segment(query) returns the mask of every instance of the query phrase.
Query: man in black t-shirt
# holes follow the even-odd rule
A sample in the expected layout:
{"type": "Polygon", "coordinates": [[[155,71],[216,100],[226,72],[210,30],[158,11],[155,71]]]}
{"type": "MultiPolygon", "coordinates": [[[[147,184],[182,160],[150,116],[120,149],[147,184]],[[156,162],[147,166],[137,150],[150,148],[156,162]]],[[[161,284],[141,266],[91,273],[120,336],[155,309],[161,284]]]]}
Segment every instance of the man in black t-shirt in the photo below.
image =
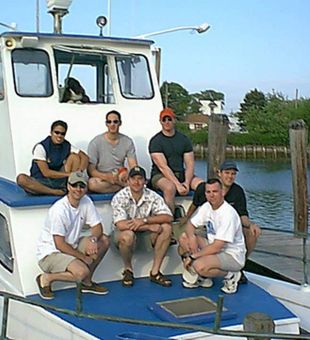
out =
{"type": "Polygon", "coordinates": [[[194,155],[192,145],[189,138],[175,129],[176,115],[170,108],[164,108],[160,114],[160,122],[163,129],[152,137],[149,144],[149,151],[152,160],[151,181],[152,188],[161,190],[163,194],[166,203],[174,214],[175,204],[174,200],[176,193],[182,196],[187,195],[190,190],[195,190],[199,183],[204,181],[194,175],[194,155]]]}
{"type": "MultiPolygon", "coordinates": [[[[261,234],[261,230],[259,226],[251,221],[250,222],[247,206],[245,193],[241,186],[235,183],[236,176],[238,169],[236,163],[232,161],[226,161],[221,164],[218,175],[223,184],[225,194],[224,199],[234,207],[239,215],[241,220],[244,234],[247,252],[247,258],[255,247],[258,238],[261,234]]],[[[193,201],[188,210],[186,220],[190,218],[196,210],[199,207],[207,201],[205,193],[205,182],[203,182],[198,185],[193,197],[193,201]]]]}

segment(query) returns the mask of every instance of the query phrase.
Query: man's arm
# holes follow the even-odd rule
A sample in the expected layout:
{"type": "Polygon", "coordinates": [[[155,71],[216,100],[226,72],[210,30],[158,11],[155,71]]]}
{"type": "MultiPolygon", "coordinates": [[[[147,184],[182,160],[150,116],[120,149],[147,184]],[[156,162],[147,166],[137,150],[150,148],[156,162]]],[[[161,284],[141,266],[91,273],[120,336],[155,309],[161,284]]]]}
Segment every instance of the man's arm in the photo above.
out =
{"type": "Polygon", "coordinates": [[[187,186],[188,192],[190,189],[190,185],[194,175],[194,155],[193,151],[185,153],[184,152],[183,161],[184,159],[185,169],[185,185],[187,186]]]}
{"type": "Polygon", "coordinates": [[[191,254],[193,255],[190,257],[196,259],[203,256],[212,255],[218,254],[222,250],[226,243],[225,241],[216,239],[214,242],[208,245],[199,251],[191,254]]]}
{"type": "Polygon", "coordinates": [[[58,178],[69,177],[70,173],[71,172],[58,171],[49,169],[47,162],[42,160],[37,160],[35,161],[44,177],[49,178],[56,179],[58,178]]]}
{"type": "Polygon", "coordinates": [[[249,229],[250,233],[256,238],[258,238],[261,234],[261,230],[259,226],[253,222],[252,223],[247,215],[242,215],[244,216],[240,216],[242,224],[242,227],[245,228],[249,229]]]}
{"type": "Polygon", "coordinates": [[[63,236],[57,235],[53,235],[54,242],[57,249],[61,252],[75,257],[80,260],[89,265],[90,264],[93,262],[92,258],[86,255],[75,249],[69,244],[65,241],[65,237],[63,236]]]}
{"type": "Polygon", "coordinates": [[[177,190],[179,194],[185,194],[186,188],[180,183],[178,179],[174,174],[172,170],[168,167],[167,161],[163,153],[151,153],[151,157],[153,161],[157,166],[165,178],[166,178],[171,181],[175,185],[177,190]]]}
{"type": "Polygon", "coordinates": [[[136,158],[128,157],[127,160],[129,168],[130,169],[137,165],[138,165],[136,158]]]}
{"type": "Polygon", "coordinates": [[[115,224],[117,228],[121,231],[127,230],[138,231],[154,231],[153,225],[159,225],[165,223],[171,223],[173,219],[172,215],[166,214],[160,214],[160,215],[145,217],[147,218],[142,218],[128,219],[119,221],[115,224]]]}

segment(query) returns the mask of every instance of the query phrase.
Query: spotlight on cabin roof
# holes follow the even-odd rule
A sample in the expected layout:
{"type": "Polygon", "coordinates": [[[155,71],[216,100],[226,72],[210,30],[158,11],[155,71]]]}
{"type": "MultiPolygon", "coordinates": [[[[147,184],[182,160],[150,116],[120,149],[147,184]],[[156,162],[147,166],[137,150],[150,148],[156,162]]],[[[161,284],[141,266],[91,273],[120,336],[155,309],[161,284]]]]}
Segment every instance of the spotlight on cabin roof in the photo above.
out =
{"type": "Polygon", "coordinates": [[[47,0],[47,6],[49,11],[62,10],[68,10],[72,2],[72,0],[47,0]]]}
{"type": "Polygon", "coordinates": [[[98,16],[96,20],[96,23],[97,25],[100,29],[100,34],[98,35],[102,36],[103,34],[102,35],[103,28],[107,23],[107,18],[104,16],[98,16]]]}

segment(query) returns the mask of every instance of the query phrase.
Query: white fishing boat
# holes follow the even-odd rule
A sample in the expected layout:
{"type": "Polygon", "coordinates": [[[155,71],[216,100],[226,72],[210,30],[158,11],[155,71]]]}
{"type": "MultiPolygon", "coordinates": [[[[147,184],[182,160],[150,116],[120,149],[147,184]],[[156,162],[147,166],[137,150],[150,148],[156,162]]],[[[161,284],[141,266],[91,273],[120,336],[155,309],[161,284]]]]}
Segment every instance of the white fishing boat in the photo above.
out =
{"type": "MultiPolygon", "coordinates": [[[[74,284],[56,283],[53,287],[57,295],[48,305],[39,297],[35,278],[40,272],[36,257],[36,245],[48,208],[60,197],[50,196],[31,196],[18,187],[15,180],[18,173],[28,173],[34,144],[46,137],[52,122],[58,119],[66,121],[69,127],[66,138],[84,151],[92,138],[103,131],[106,113],[114,109],[122,113],[122,132],[132,137],[136,146],[139,163],[150,170],[150,160],[147,149],[148,141],[160,128],[158,117],[162,104],[154,58],[153,40],[98,36],[70,35],[59,33],[48,34],[10,31],[0,34],[0,277],[1,303],[2,325],[1,338],[22,339],[183,339],[226,339],[237,334],[229,335],[228,331],[242,331],[245,315],[255,312],[267,314],[274,320],[276,333],[286,333],[288,338],[297,338],[301,328],[310,332],[310,293],[305,287],[249,273],[249,284],[240,286],[237,293],[224,298],[224,307],[221,320],[217,319],[216,307],[213,303],[219,300],[221,279],[215,280],[215,285],[209,289],[199,288],[191,290],[182,287],[181,278],[182,265],[175,246],[170,247],[163,266],[163,271],[172,278],[173,285],[170,289],[151,284],[148,278],[153,253],[141,244],[134,258],[135,275],[138,279],[134,287],[127,289],[121,286],[122,261],[117,251],[112,246],[95,273],[94,280],[110,288],[110,293],[105,296],[82,295],[80,300],[75,299],[78,292],[74,284]],[[68,102],[63,99],[68,76],[79,79],[91,100],[87,103],[68,102]],[[169,302],[184,300],[203,306],[195,315],[182,315],[171,312],[169,302]],[[215,319],[218,323],[214,329],[215,319]]],[[[103,218],[106,229],[111,227],[111,194],[89,194],[103,218]]],[[[178,205],[186,207],[190,198],[178,199],[178,205]]]]}

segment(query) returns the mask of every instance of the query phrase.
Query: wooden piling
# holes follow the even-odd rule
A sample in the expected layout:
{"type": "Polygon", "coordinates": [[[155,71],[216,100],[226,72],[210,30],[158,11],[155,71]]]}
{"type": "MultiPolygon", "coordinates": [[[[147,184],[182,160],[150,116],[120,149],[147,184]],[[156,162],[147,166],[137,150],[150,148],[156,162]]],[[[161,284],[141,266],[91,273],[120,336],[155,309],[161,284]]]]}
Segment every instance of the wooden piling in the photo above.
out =
{"type": "Polygon", "coordinates": [[[290,144],[291,156],[292,178],[293,189],[294,207],[294,232],[297,237],[307,238],[308,228],[308,203],[307,166],[307,140],[308,132],[304,120],[291,121],[289,130],[290,144]]]}
{"type": "Polygon", "coordinates": [[[217,171],[220,165],[225,159],[227,137],[229,126],[229,121],[227,115],[221,114],[212,114],[210,117],[208,129],[208,171],[207,178],[217,177],[217,171]]]}

